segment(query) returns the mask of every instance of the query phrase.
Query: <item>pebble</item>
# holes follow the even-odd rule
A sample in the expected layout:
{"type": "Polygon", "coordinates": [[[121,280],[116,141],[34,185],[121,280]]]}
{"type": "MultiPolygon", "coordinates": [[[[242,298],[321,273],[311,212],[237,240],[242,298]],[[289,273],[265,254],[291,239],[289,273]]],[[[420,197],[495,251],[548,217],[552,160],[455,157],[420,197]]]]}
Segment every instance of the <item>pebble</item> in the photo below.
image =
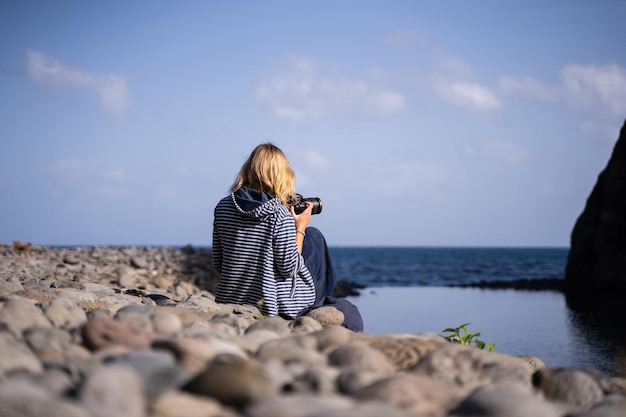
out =
{"type": "Polygon", "coordinates": [[[323,306],[309,312],[307,316],[317,321],[324,327],[335,325],[341,325],[344,320],[344,316],[343,312],[332,306],[323,306]]]}
{"type": "Polygon", "coordinates": [[[88,321],[82,328],[82,335],[84,340],[85,346],[93,350],[96,350],[113,346],[121,346],[140,349],[144,348],[148,348],[154,339],[155,335],[133,326],[127,323],[102,316],[95,316],[88,321]]]}
{"type": "Polygon", "coordinates": [[[92,417],[142,417],[146,416],[147,403],[142,381],[139,375],[130,368],[120,366],[103,364],[92,369],[88,374],[80,390],[80,399],[92,417]]]}
{"type": "Polygon", "coordinates": [[[83,309],[79,308],[74,301],[68,298],[61,297],[53,300],[52,301],[45,310],[45,315],[55,328],[75,329],[83,325],[87,320],[87,316],[83,309]]]}
{"type": "Polygon", "coordinates": [[[22,341],[17,339],[12,333],[0,330],[0,345],[2,354],[0,354],[0,381],[6,378],[15,372],[22,371],[33,373],[40,373],[43,369],[42,363],[32,350],[22,341]]]}
{"type": "Polygon", "coordinates": [[[34,385],[28,381],[18,378],[14,380],[0,382],[0,415],[4,417],[83,417],[87,414],[87,410],[69,399],[63,397],[50,392],[40,386],[34,385]]]}
{"type": "Polygon", "coordinates": [[[419,415],[446,415],[448,409],[457,399],[457,391],[438,381],[423,376],[403,373],[397,373],[374,382],[353,393],[355,398],[365,401],[373,400],[387,403],[401,409],[405,409],[419,415]]]}
{"type": "Polygon", "coordinates": [[[448,346],[439,348],[434,350],[425,356],[412,367],[409,371],[433,378],[448,384],[452,388],[457,388],[467,392],[484,385],[494,385],[506,383],[511,384],[515,383],[527,386],[531,386],[531,377],[530,366],[522,359],[495,352],[490,352],[467,346],[451,344],[448,346]]]}
{"type": "Polygon", "coordinates": [[[26,329],[36,327],[40,327],[44,328],[52,326],[50,322],[46,317],[44,313],[32,300],[20,298],[13,298],[1,304],[3,305],[0,311],[0,323],[3,323],[13,334],[19,338],[26,329]]]}
{"type": "Polygon", "coordinates": [[[590,409],[589,408],[603,400],[605,393],[596,377],[583,370],[573,369],[543,369],[534,374],[534,383],[545,396],[548,399],[565,403],[569,405],[573,411],[590,409]]]}
{"type": "Polygon", "coordinates": [[[259,399],[277,393],[277,388],[267,371],[259,362],[234,355],[222,354],[213,359],[207,366],[190,381],[182,387],[183,391],[214,398],[224,404],[238,408],[242,408],[259,399]]]}
{"type": "Polygon", "coordinates": [[[508,385],[497,385],[483,386],[476,389],[466,398],[452,411],[451,416],[456,417],[470,417],[474,416],[497,417],[501,416],[514,417],[558,417],[563,415],[558,406],[549,402],[543,400],[538,394],[534,393],[528,388],[517,385],[508,385]]]}
{"type": "Polygon", "coordinates": [[[355,333],[339,325],[344,318],[334,307],[316,309],[295,320],[263,317],[255,306],[217,304],[212,293],[218,277],[210,265],[210,251],[188,246],[184,248],[86,247],[64,248],[0,245],[0,417],[10,416],[229,417],[524,417],[624,417],[626,408],[626,378],[609,377],[591,369],[550,368],[538,358],[512,356],[454,344],[433,333],[375,335],[355,333]]]}
{"type": "Polygon", "coordinates": [[[203,397],[179,391],[168,391],[156,399],[152,408],[155,417],[234,417],[238,415],[234,413],[227,413],[216,399],[208,397],[203,397]]]}
{"type": "Polygon", "coordinates": [[[391,373],[395,371],[395,367],[388,357],[382,352],[364,343],[355,342],[342,345],[331,352],[328,356],[328,361],[329,365],[337,367],[355,367],[381,373],[391,373]]]}

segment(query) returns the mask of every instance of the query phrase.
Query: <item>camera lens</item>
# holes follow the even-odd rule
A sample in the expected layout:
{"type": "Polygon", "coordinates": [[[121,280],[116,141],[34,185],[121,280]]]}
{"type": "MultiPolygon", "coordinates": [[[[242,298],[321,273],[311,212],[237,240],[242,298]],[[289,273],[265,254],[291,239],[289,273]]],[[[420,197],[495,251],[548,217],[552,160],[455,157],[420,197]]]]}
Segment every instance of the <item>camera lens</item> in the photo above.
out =
{"type": "Polygon", "coordinates": [[[320,198],[314,197],[312,198],[306,198],[305,201],[310,202],[312,205],[312,214],[317,215],[315,214],[320,214],[322,211],[322,203],[320,198]]]}

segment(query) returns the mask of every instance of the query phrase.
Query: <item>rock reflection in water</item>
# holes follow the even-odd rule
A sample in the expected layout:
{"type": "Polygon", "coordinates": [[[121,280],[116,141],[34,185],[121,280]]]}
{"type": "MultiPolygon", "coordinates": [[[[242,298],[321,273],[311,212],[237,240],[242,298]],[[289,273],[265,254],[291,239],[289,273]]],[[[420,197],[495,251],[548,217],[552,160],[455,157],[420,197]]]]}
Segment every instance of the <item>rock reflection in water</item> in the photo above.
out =
{"type": "Polygon", "coordinates": [[[580,356],[578,360],[581,366],[586,365],[603,371],[610,375],[619,376],[626,376],[626,326],[624,326],[624,317],[626,317],[626,307],[621,297],[607,294],[592,296],[585,294],[567,294],[565,298],[568,309],[568,325],[572,334],[572,342],[578,346],[577,351],[580,356]]]}

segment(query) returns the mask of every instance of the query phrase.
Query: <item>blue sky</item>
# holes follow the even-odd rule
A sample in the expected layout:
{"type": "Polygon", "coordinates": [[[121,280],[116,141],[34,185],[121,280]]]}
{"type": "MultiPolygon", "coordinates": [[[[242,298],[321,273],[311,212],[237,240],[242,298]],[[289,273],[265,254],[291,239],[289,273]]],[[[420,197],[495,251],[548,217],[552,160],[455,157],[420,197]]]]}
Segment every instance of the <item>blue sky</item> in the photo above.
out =
{"type": "Polygon", "coordinates": [[[214,1],[2,2],[0,15],[0,242],[19,240],[42,244],[211,245],[212,209],[225,194],[242,162],[257,143],[270,141],[284,149],[296,171],[298,192],[323,199],[323,213],[311,221],[324,232],[330,245],[502,246],[568,246],[570,233],[599,174],[607,162],[626,115],[626,1],[489,1],[461,2],[387,1],[321,1],[214,1]]]}

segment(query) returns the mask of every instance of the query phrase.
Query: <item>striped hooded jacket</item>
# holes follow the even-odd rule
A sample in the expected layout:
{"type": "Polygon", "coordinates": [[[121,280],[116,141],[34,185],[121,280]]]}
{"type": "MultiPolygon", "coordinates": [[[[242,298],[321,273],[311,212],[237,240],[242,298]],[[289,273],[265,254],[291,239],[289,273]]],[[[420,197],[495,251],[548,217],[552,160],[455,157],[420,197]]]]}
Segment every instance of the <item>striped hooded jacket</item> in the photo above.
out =
{"type": "Polygon", "coordinates": [[[221,276],[216,288],[216,302],[257,305],[263,314],[269,316],[279,315],[294,318],[301,311],[315,302],[315,290],[313,280],[296,245],[295,238],[295,221],[290,212],[279,199],[257,190],[242,187],[220,201],[214,211],[213,234],[213,265],[221,276]]]}

